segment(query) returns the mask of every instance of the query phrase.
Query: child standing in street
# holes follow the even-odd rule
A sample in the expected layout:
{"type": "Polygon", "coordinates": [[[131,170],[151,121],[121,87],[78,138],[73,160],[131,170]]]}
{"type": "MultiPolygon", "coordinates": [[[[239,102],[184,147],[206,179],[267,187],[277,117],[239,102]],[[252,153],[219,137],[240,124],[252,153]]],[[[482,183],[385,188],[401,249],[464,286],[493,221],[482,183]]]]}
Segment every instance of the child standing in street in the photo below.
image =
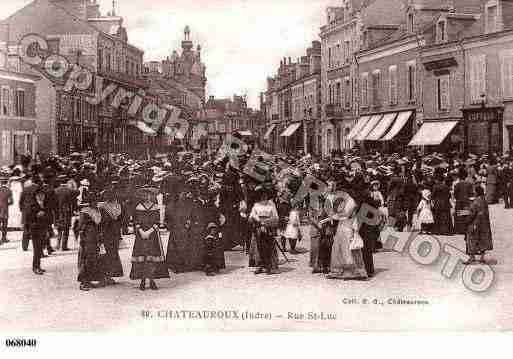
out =
{"type": "Polygon", "coordinates": [[[422,197],[417,209],[418,218],[418,222],[420,226],[421,232],[419,233],[424,234],[431,233],[433,222],[434,224],[434,219],[432,211],[431,191],[428,189],[424,189],[421,193],[422,197]]]}
{"type": "Polygon", "coordinates": [[[284,233],[284,238],[288,240],[290,245],[290,254],[298,254],[296,247],[297,243],[301,236],[300,227],[301,223],[300,222],[300,215],[299,208],[298,204],[295,204],[290,212],[289,217],[288,223],[284,233]]]}
{"type": "Polygon", "coordinates": [[[218,251],[217,248],[220,244],[220,240],[218,232],[218,228],[216,224],[212,222],[208,224],[207,229],[207,235],[204,240],[205,244],[205,272],[207,276],[215,276],[215,274],[219,272],[220,269],[218,264],[217,255],[218,251]]]}

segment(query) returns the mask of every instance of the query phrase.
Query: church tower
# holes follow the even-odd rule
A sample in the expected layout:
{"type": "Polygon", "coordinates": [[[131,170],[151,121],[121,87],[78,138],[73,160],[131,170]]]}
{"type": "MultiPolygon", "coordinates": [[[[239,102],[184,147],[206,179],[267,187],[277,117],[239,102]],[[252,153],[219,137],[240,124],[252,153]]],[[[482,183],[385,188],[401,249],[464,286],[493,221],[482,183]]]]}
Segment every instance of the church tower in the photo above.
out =
{"type": "Polygon", "coordinates": [[[191,51],[193,47],[193,44],[191,40],[190,39],[190,30],[189,26],[186,26],[184,30],[184,39],[182,42],[182,48],[184,53],[187,53],[191,51]]]}

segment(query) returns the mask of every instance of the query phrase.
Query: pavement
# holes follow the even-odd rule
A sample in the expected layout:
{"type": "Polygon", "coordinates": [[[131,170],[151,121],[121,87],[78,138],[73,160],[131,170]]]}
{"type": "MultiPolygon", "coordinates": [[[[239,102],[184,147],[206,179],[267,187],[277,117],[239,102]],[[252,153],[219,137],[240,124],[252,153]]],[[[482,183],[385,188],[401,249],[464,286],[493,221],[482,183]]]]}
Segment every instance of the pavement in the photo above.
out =
{"type": "MultiPolygon", "coordinates": [[[[495,248],[488,258],[496,277],[492,287],[484,293],[475,293],[466,288],[462,281],[462,264],[458,265],[452,278],[448,279],[441,275],[444,258],[429,266],[417,264],[409,255],[389,250],[375,254],[376,276],[368,281],[350,281],[328,280],[321,274],[312,274],[309,265],[309,239],[307,235],[299,245],[302,254],[288,256],[291,262],[280,264],[280,275],[255,275],[242,251],[226,252],[227,269],[217,276],[208,278],[204,273],[171,274],[171,279],[158,281],[159,290],[140,292],[138,282],[129,280],[132,235],[125,237],[120,252],[126,277],[118,278],[118,285],[85,292],[80,291],[77,276],[77,244],[70,238],[72,251],[63,253],[58,252],[43,261],[42,267],[48,271],[44,276],[35,276],[31,270],[32,253],[21,251],[21,232],[9,232],[10,243],[0,246],[0,330],[41,332],[98,331],[144,335],[193,330],[207,331],[316,330],[358,331],[397,330],[511,330],[513,326],[513,210],[504,210],[502,205],[490,207],[495,248]],[[402,301],[415,301],[417,304],[396,304],[402,301]]],[[[442,244],[449,244],[464,251],[463,236],[437,237],[442,244]]],[[[401,238],[408,238],[408,233],[394,234],[401,238]]]]}

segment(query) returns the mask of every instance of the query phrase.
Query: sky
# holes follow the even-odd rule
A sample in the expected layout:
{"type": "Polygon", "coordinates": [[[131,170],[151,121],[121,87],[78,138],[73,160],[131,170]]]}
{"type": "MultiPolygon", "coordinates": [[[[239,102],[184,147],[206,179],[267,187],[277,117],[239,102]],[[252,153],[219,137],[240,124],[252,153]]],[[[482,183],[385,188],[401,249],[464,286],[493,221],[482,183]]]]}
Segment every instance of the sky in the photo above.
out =
{"type": "MultiPolygon", "coordinates": [[[[325,10],[327,6],[338,5],[342,0],[116,0],[117,14],[124,17],[124,24],[128,32],[129,42],[145,51],[145,61],[160,60],[171,54],[174,49],[180,49],[184,27],[189,24],[193,43],[202,45],[202,59],[207,69],[207,96],[212,95],[220,98],[247,94],[250,107],[259,108],[259,93],[265,90],[267,77],[275,74],[281,58],[288,57],[295,59],[303,55],[313,40],[318,39],[319,29],[325,22],[325,10]]],[[[4,18],[32,1],[30,0],[0,0],[0,18],[4,18]]],[[[112,0],[98,0],[103,15],[112,8],[112,0]]]]}

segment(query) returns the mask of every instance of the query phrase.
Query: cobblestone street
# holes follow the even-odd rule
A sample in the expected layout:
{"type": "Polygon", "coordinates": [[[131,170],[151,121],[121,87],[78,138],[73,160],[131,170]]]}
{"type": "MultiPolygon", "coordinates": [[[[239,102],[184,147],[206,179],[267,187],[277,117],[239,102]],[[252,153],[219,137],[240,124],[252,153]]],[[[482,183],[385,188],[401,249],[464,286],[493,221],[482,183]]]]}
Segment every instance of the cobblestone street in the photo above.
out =
{"type": "MultiPolygon", "coordinates": [[[[43,266],[48,272],[42,277],[33,275],[31,269],[31,252],[22,253],[19,232],[10,232],[11,242],[0,247],[0,305],[3,309],[0,315],[1,329],[49,331],[93,330],[138,333],[165,333],[173,330],[208,329],[232,330],[263,329],[314,330],[422,330],[441,329],[456,330],[511,329],[513,321],[513,301],[510,294],[513,288],[513,248],[511,234],[513,230],[513,210],[506,211],[500,205],[491,207],[495,248],[489,259],[495,272],[496,281],[493,287],[483,294],[475,294],[464,287],[461,277],[461,264],[452,279],[446,279],[440,274],[443,260],[432,266],[419,266],[407,255],[387,251],[375,254],[376,277],[366,282],[328,280],[321,274],[312,275],[309,266],[308,237],[300,245],[304,253],[294,256],[288,255],[291,261],[280,266],[282,274],[273,276],[255,276],[252,269],[247,267],[247,257],[240,251],[226,252],[228,269],[217,277],[206,277],[203,273],[173,274],[171,280],[159,280],[160,291],[140,292],[138,282],[129,281],[132,235],[125,238],[120,252],[124,265],[125,277],[119,279],[116,286],[98,289],[87,293],[79,291],[77,281],[76,250],[65,253],[59,252],[44,260],[43,266]],[[225,311],[225,319],[200,319],[201,313],[175,313],[175,311],[225,311]],[[388,299],[428,301],[428,304],[411,305],[389,304],[388,299]],[[245,312],[253,313],[251,324],[241,318],[245,312]],[[271,319],[255,319],[257,313],[268,314],[271,319]],[[383,304],[372,304],[375,299],[383,304]]],[[[439,238],[443,242],[464,250],[463,237],[456,236],[439,238]]]]}

